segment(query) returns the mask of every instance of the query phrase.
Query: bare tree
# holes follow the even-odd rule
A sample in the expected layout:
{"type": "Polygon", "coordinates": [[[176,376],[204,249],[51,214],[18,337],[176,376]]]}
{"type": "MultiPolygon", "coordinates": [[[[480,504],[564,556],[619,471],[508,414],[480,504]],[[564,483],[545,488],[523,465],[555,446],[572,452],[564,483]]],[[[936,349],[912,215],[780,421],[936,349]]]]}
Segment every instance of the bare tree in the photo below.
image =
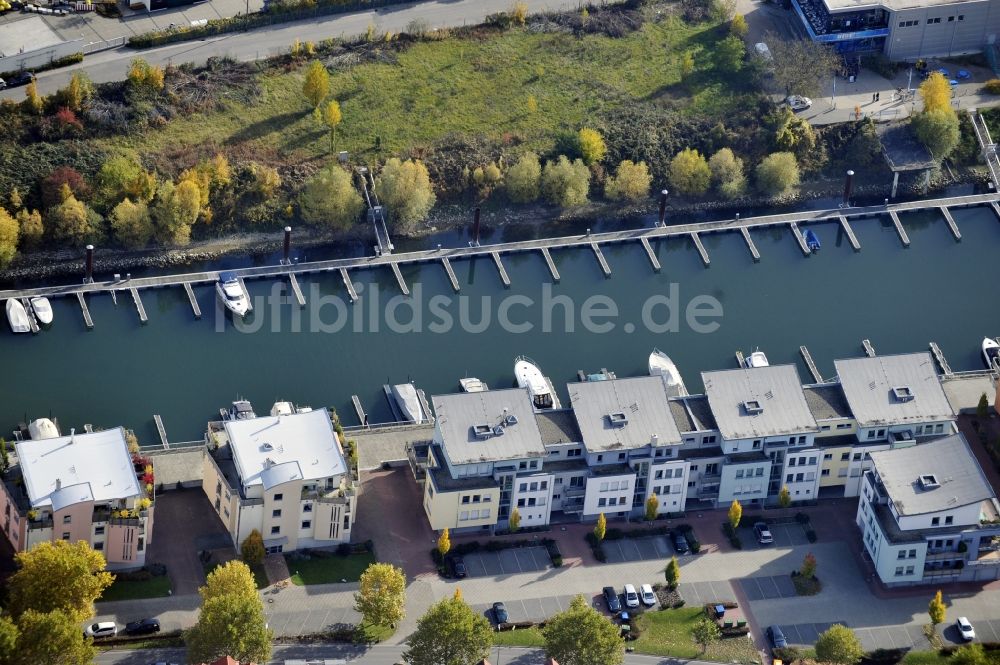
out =
{"type": "Polygon", "coordinates": [[[823,83],[831,77],[838,67],[838,58],[831,47],[804,39],[794,39],[786,40],[773,33],[768,33],[764,38],[772,55],[773,61],[771,65],[774,79],[784,90],[786,94],[793,94],[809,96],[817,96],[821,93],[823,83]]]}

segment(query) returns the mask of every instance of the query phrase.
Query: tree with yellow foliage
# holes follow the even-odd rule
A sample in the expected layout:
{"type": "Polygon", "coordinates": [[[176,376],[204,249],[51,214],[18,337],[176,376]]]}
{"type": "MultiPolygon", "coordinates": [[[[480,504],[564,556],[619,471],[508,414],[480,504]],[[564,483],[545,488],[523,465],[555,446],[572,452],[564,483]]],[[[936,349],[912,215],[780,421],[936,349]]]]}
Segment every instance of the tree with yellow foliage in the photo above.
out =
{"type": "Polygon", "coordinates": [[[342,115],[339,103],[335,100],[331,100],[322,106],[320,115],[322,123],[330,130],[330,148],[331,154],[334,150],[335,142],[335,132],[342,119],[342,115]]]}
{"type": "Polygon", "coordinates": [[[925,112],[933,111],[943,109],[951,109],[951,104],[952,90],[949,81],[939,72],[933,72],[920,86],[919,91],[922,99],[925,112]]]}
{"type": "Polygon", "coordinates": [[[20,230],[17,220],[13,217],[4,209],[0,206],[0,267],[5,267],[12,261],[17,251],[19,234],[20,230]]]}
{"type": "Polygon", "coordinates": [[[330,76],[325,66],[318,60],[313,60],[309,65],[303,85],[303,93],[306,98],[314,109],[318,108],[324,99],[328,96],[330,89],[330,76]]]}

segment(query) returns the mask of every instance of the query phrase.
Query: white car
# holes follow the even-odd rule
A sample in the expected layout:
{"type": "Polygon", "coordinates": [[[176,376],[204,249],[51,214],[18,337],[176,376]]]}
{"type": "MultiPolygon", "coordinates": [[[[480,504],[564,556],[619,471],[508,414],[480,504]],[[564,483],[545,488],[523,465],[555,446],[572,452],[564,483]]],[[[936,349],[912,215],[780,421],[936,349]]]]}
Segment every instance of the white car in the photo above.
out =
{"type": "Polygon", "coordinates": [[[809,109],[812,105],[812,100],[807,97],[796,95],[791,95],[785,98],[786,104],[794,111],[801,111],[809,109]]]}
{"type": "Polygon", "coordinates": [[[640,587],[640,594],[642,603],[648,607],[651,607],[656,604],[656,597],[650,584],[642,584],[640,587]]]}
{"type": "Polygon", "coordinates": [[[113,637],[117,635],[118,629],[117,624],[113,622],[97,622],[86,627],[84,631],[84,636],[96,639],[102,638],[113,637]]]}
{"type": "Polygon", "coordinates": [[[634,586],[630,584],[626,584],[624,587],[624,595],[626,608],[636,608],[640,606],[640,600],[638,595],[634,586]]]}
{"type": "Polygon", "coordinates": [[[959,617],[955,625],[964,641],[973,641],[976,637],[974,628],[966,617],[959,617]]]}

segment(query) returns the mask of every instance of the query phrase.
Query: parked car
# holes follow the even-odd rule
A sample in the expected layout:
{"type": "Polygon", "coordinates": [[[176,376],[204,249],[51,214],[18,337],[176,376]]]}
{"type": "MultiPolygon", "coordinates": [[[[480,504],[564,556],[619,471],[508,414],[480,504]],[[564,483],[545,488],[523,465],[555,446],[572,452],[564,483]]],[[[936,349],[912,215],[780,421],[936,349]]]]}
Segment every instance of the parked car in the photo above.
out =
{"type": "Polygon", "coordinates": [[[4,79],[0,78],[0,90],[6,89],[8,86],[4,79]]]}
{"type": "Polygon", "coordinates": [[[116,636],[118,631],[117,623],[111,622],[97,622],[86,627],[84,631],[84,636],[96,639],[112,637],[116,636]]]}
{"type": "Polygon", "coordinates": [[[452,573],[455,578],[465,578],[467,575],[467,569],[464,560],[461,556],[452,556],[449,560],[452,573]]]}
{"type": "Polygon", "coordinates": [[[624,595],[626,608],[636,608],[640,606],[640,601],[639,596],[634,586],[630,584],[626,584],[624,587],[624,595]]]}
{"type": "Polygon", "coordinates": [[[791,110],[796,112],[809,109],[812,105],[812,100],[807,97],[796,95],[790,95],[784,100],[791,110]]]}
{"type": "Polygon", "coordinates": [[[758,522],[754,524],[753,529],[759,544],[764,545],[769,545],[774,543],[773,536],[769,529],[767,524],[763,522],[758,522]]]}
{"type": "Polygon", "coordinates": [[[503,624],[509,622],[509,616],[504,603],[502,602],[495,602],[492,606],[492,610],[497,624],[503,624]]]}
{"type": "Polygon", "coordinates": [[[786,648],[788,645],[787,641],[780,627],[776,625],[772,625],[767,628],[766,631],[767,636],[773,648],[786,648]]]}
{"type": "Polygon", "coordinates": [[[956,627],[964,641],[973,641],[976,637],[974,628],[966,617],[959,617],[956,621],[956,627]]]}
{"type": "Polygon", "coordinates": [[[603,588],[602,592],[609,611],[613,613],[617,613],[621,611],[621,604],[616,590],[611,585],[603,588]]]}
{"type": "Polygon", "coordinates": [[[690,550],[689,545],[684,535],[679,531],[673,531],[671,535],[673,546],[677,553],[682,554],[687,554],[690,550]]]}
{"type": "Polygon", "coordinates": [[[21,71],[6,80],[6,87],[15,87],[27,84],[37,79],[32,72],[21,71]]]}
{"type": "Polygon", "coordinates": [[[648,607],[651,607],[656,604],[656,597],[650,584],[642,584],[640,587],[640,594],[642,603],[648,607]]]}
{"type": "Polygon", "coordinates": [[[123,633],[127,635],[142,635],[160,632],[160,622],[155,618],[147,618],[141,620],[133,621],[126,624],[123,633]]]}

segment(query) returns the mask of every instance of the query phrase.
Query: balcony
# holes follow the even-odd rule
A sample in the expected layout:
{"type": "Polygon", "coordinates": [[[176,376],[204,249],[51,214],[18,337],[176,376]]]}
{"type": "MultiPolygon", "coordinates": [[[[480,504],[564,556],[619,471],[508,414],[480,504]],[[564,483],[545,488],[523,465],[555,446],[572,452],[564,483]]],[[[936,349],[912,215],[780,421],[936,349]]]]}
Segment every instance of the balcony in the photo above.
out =
{"type": "Polygon", "coordinates": [[[51,515],[47,515],[28,520],[28,530],[47,529],[53,528],[54,524],[53,519],[51,515]]]}
{"type": "Polygon", "coordinates": [[[349,504],[352,499],[357,496],[357,488],[353,487],[322,488],[310,489],[303,488],[301,495],[301,500],[312,500],[324,503],[345,504],[349,504]]]}
{"type": "Polygon", "coordinates": [[[586,487],[571,487],[565,487],[562,492],[566,497],[580,497],[586,494],[586,487]]]}

